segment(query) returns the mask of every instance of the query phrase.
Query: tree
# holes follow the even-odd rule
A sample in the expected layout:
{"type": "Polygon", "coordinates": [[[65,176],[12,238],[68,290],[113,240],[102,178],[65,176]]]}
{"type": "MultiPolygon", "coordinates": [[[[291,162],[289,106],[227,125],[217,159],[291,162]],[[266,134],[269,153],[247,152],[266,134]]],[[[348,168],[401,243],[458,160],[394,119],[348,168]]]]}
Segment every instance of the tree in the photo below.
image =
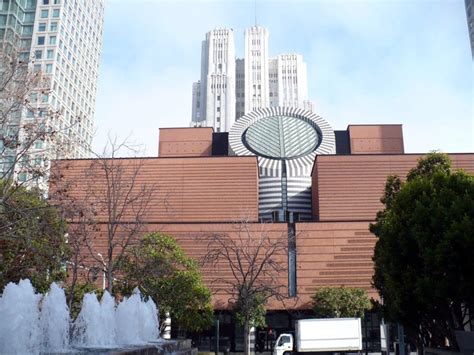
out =
{"type": "Polygon", "coordinates": [[[376,222],[370,226],[370,230],[378,237],[373,258],[375,265],[373,283],[379,292],[383,301],[382,309],[386,320],[402,323],[405,328],[407,335],[420,349],[425,346],[434,347],[444,347],[448,338],[450,348],[457,349],[455,330],[461,330],[473,319],[474,301],[474,259],[472,253],[474,244],[474,177],[461,171],[452,172],[449,159],[445,154],[431,153],[426,157],[421,159],[416,167],[408,173],[406,182],[402,183],[398,177],[389,177],[382,200],[386,208],[377,214],[376,222]]]}
{"type": "Polygon", "coordinates": [[[317,290],[315,294],[312,298],[314,302],[313,309],[317,317],[325,318],[329,318],[333,317],[337,318],[352,317],[358,317],[363,318],[366,310],[370,309],[370,300],[365,290],[359,288],[337,287],[325,287],[317,290]]]}
{"type": "MultiPolygon", "coordinates": [[[[82,300],[83,294],[95,289],[92,282],[96,281],[100,268],[94,267],[90,267],[89,259],[88,247],[91,242],[91,235],[99,230],[94,218],[94,207],[89,195],[87,194],[82,198],[77,200],[71,197],[68,193],[71,188],[77,183],[76,179],[61,179],[61,169],[57,168],[53,170],[51,178],[55,188],[51,202],[55,203],[57,208],[61,213],[63,219],[68,221],[68,229],[66,235],[66,239],[69,249],[69,257],[67,262],[68,280],[68,287],[66,291],[68,305],[72,315],[76,315],[77,306],[82,300]]],[[[61,168],[68,169],[67,165],[61,168]]]]}
{"type": "Polygon", "coordinates": [[[229,302],[233,307],[238,320],[244,329],[245,354],[250,354],[250,329],[255,326],[261,326],[265,324],[266,303],[271,299],[282,301],[288,297],[287,287],[282,280],[286,280],[286,266],[288,240],[288,236],[272,237],[263,231],[259,233],[252,233],[249,223],[243,223],[238,224],[235,235],[223,234],[214,234],[205,238],[207,245],[207,252],[203,262],[216,266],[224,264],[229,270],[231,276],[227,278],[216,278],[214,282],[224,285],[224,290],[229,296],[229,302]]]}
{"type": "Polygon", "coordinates": [[[17,186],[35,186],[45,190],[50,166],[49,161],[56,158],[68,156],[72,145],[76,143],[68,132],[81,121],[79,117],[74,117],[68,122],[62,125],[62,115],[60,109],[53,108],[49,102],[49,98],[52,88],[50,76],[38,70],[34,70],[34,60],[22,60],[18,51],[13,48],[7,50],[4,46],[0,51],[0,179],[5,182],[2,186],[2,196],[0,200],[0,211],[10,196],[15,193],[17,186]]]}
{"type": "MultiPolygon", "coordinates": [[[[94,153],[95,158],[80,165],[74,164],[70,166],[68,161],[60,161],[55,164],[51,190],[52,199],[63,208],[70,206],[82,206],[77,212],[85,216],[76,216],[76,222],[69,218],[71,226],[86,227],[84,242],[87,246],[88,252],[88,258],[85,262],[91,267],[94,262],[105,275],[107,290],[112,294],[115,277],[119,271],[120,263],[131,246],[137,243],[146,232],[146,215],[156,187],[152,184],[148,184],[140,180],[141,171],[145,161],[141,158],[122,159],[117,157],[119,153],[129,152],[136,153],[126,141],[120,143],[115,139],[109,138],[109,142],[101,154],[94,153]],[[73,167],[77,170],[71,172],[67,171],[73,167]]],[[[77,250],[83,253],[82,246],[77,250]]],[[[154,203],[161,202],[154,199],[154,203]]]]}
{"type": "Polygon", "coordinates": [[[160,313],[164,315],[169,312],[175,324],[182,329],[190,331],[197,331],[205,329],[212,325],[213,313],[211,302],[211,292],[204,284],[196,261],[186,256],[182,249],[176,242],[174,238],[156,233],[151,233],[142,238],[138,244],[130,248],[125,256],[121,265],[122,277],[116,284],[129,294],[135,287],[139,287],[142,294],[152,297],[159,306],[160,313]]]}
{"type": "MultiPolygon", "coordinates": [[[[64,268],[68,255],[68,248],[65,237],[66,231],[66,224],[56,209],[48,204],[40,192],[34,189],[29,191],[24,187],[18,187],[14,195],[9,197],[0,216],[0,291],[9,282],[17,282],[24,278],[29,278],[37,290],[45,293],[49,288],[51,282],[64,280],[66,275],[64,268]]],[[[3,180],[0,184],[0,192],[5,184],[3,180]]]]}
{"type": "MultiPolygon", "coordinates": [[[[66,135],[67,131],[78,122],[79,118],[73,118],[66,125],[58,126],[62,116],[60,111],[52,108],[48,102],[51,89],[51,79],[40,71],[33,70],[34,62],[27,59],[23,60],[14,46],[0,48],[0,220],[0,244],[1,254],[6,249],[3,262],[9,264],[2,264],[4,280],[13,280],[20,276],[38,278],[35,286],[41,289],[45,281],[43,272],[57,273],[56,263],[58,258],[62,259],[62,236],[57,235],[62,227],[60,219],[41,197],[46,191],[46,182],[49,175],[49,159],[68,155],[69,147],[73,140],[66,135]],[[60,249],[47,251],[46,241],[41,239],[50,234],[52,246],[60,249]],[[38,220],[52,222],[49,227],[43,223],[37,223],[38,220]],[[18,254],[17,258],[9,254],[14,249],[18,254]],[[31,193],[26,192],[25,187],[33,189],[31,193]]],[[[51,280],[57,279],[58,275],[50,276],[51,280]]]]}

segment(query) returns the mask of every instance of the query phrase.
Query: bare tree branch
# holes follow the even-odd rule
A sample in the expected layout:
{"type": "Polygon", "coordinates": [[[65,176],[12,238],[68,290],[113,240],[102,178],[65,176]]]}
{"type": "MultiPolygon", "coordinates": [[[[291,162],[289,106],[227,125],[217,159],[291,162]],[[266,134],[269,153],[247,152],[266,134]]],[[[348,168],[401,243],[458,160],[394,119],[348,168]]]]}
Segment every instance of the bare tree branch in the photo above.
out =
{"type": "Polygon", "coordinates": [[[214,234],[203,237],[207,247],[207,253],[201,261],[202,265],[210,265],[216,269],[215,275],[222,275],[223,267],[231,273],[224,276],[216,276],[212,281],[213,286],[222,285],[228,286],[223,288],[217,288],[217,292],[225,292],[229,297],[228,301],[242,317],[244,325],[245,353],[248,354],[250,350],[249,341],[249,332],[256,308],[260,306],[264,307],[270,299],[282,302],[288,298],[287,284],[283,281],[287,279],[288,235],[272,236],[265,231],[253,232],[251,226],[245,220],[236,225],[236,234],[214,234]]]}
{"type": "Polygon", "coordinates": [[[101,267],[101,271],[106,275],[108,292],[113,292],[113,282],[117,279],[120,263],[132,245],[138,242],[141,237],[146,231],[146,218],[154,193],[159,189],[153,184],[144,183],[140,178],[145,160],[140,158],[121,159],[117,157],[117,153],[134,146],[125,141],[119,141],[109,135],[109,140],[106,147],[102,153],[94,153],[95,158],[80,169],[79,175],[82,182],[77,186],[64,187],[65,192],[71,189],[70,199],[76,205],[87,206],[88,219],[77,221],[77,223],[87,225],[89,229],[95,228],[95,234],[103,234],[105,238],[99,237],[102,243],[89,237],[85,241],[90,259],[101,267]]]}

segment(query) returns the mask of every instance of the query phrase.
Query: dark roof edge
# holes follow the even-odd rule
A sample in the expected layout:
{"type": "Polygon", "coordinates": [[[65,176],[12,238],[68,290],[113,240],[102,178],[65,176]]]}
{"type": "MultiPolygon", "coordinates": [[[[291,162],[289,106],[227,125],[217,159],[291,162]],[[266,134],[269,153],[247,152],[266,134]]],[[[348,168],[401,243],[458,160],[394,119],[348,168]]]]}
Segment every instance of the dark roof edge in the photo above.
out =
{"type": "Polygon", "coordinates": [[[214,128],[212,127],[162,127],[158,128],[159,130],[164,129],[212,129],[214,132],[214,128]]]}

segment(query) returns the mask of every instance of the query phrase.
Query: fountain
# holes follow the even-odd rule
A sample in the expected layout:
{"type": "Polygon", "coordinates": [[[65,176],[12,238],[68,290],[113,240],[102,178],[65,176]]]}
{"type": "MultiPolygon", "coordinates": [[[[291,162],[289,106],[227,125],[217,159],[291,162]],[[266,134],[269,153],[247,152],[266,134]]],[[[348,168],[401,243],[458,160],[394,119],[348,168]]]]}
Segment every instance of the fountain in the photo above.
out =
{"type": "Polygon", "coordinates": [[[73,335],[72,344],[77,347],[82,348],[88,347],[103,348],[112,347],[116,346],[115,325],[114,317],[115,307],[115,301],[106,290],[100,303],[94,293],[89,293],[84,296],[81,310],[76,320],[73,325],[73,335]]]}
{"type": "MultiPolygon", "coordinates": [[[[64,292],[57,284],[53,283],[48,293],[44,296],[36,293],[29,280],[21,280],[18,284],[10,283],[6,286],[0,298],[0,353],[16,354],[63,353],[104,352],[125,349],[129,352],[147,350],[147,354],[160,354],[179,351],[180,344],[174,345],[159,338],[158,310],[152,299],[145,301],[137,288],[129,298],[125,298],[117,305],[113,297],[105,290],[100,303],[94,293],[89,293],[84,296],[81,310],[76,320],[71,322],[64,292]],[[149,349],[157,350],[149,353],[149,349]]],[[[196,353],[196,349],[187,349],[181,353],[196,353]]]]}
{"type": "Polygon", "coordinates": [[[33,353],[37,352],[40,347],[40,332],[38,304],[42,296],[36,293],[29,280],[21,280],[18,285],[10,283],[5,287],[2,297],[0,299],[0,353],[5,354],[12,354],[33,353]]]}
{"type": "Polygon", "coordinates": [[[40,318],[40,327],[42,335],[42,340],[41,348],[45,351],[54,351],[56,352],[63,351],[68,348],[69,340],[70,317],[65,295],[64,290],[59,287],[56,283],[52,283],[49,291],[42,300],[40,318]]]}

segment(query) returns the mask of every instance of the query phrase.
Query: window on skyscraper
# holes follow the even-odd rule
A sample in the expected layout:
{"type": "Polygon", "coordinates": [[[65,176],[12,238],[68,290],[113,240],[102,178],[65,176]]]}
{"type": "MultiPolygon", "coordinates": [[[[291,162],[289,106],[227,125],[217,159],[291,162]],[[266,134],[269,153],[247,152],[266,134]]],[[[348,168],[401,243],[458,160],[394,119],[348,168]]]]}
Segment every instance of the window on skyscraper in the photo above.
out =
{"type": "Polygon", "coordinates": [[[45,72],[49,74],[52,73],[53,65],[51,64],[46,64],[46,68],[45,72]]]}
{"type": "Polygon", "coordinates": [[[44,23],[39,23],[38,26],[38,30],[39,32],[43,32],[46,31],[46,23],[42,22],[44,23]]]}
{"type": "Polygon", "coordinates": [[[35,13],[33,12],[27,12],[29,13],[25,13],[24,20],[26,22],[33,22],[35,18],[35,13]]]}
{"type": "Polygon", "coordinates": [[[36,50],[35,53],[35,59],[41,59],[42,57],[42,50],[36,50]]]}
{"type": "Polygon", "coordinates": [[[22,49],[29,49],[31,46],[31,39],[21,39],[20,44],[22,49]]]}
{"type": "Polygon", "coordinates": [[[22,35],[31,35],[33,32],[33,26],[23,26],[22,35]]]}
{"type": "Polygon", "coordinates": [[[45,43],[45,37],[43,36],[39,36],[37,39],[37,44],[40,45],[44,45],[45,43]]]}
{"type": "Polygon", "coordinates": [[[49,59],[53,59],[54,55],[54,50],[47,50],[47,58],[49,59]]]}
{"type": "Polygon", "coordinates": [[[56,43],[56,36],[50,36],[49,40],[49,44],[51,45],[55,45],[56,43]]]}
{"type": "Polygon", "coordinates": [[[41,18],[48,18],[49,14],[49,10],[48,9],[44,9],[42,10],[41,11],[41,18]]]}
{"type": "Polygon", "coordinates": [[[60,9],[55,9],[54,8],[52,17],[55,18],[59,17],[60,13],[60,9]]]}
{"type": "Polygon", "coordinates": [[[50,25],[50,31],[57,31],[57,27],[58,23],[56,22],[51,22],[50,25]]]}

